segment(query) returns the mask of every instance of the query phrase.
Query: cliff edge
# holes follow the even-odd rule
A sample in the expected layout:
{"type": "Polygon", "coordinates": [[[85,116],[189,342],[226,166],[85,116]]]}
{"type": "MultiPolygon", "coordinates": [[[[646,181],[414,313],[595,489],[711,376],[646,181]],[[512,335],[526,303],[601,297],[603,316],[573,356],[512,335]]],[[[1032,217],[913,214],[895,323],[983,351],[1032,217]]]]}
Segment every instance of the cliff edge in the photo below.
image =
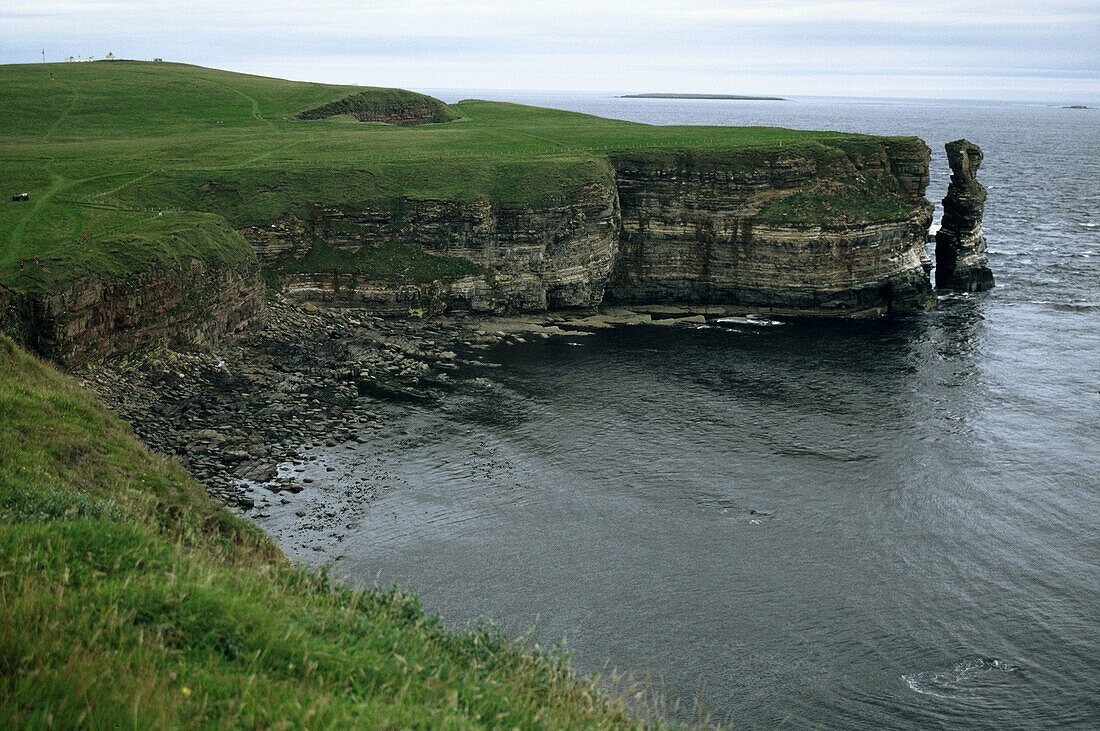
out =
{"type": "Polygon", "coordinates": [[[558,309],[592,309],[604,303],[733,305],[756,309],[844,316],[925,311],[935,305],[925,244],[933,206],[923,197],[928,181],[929,149],[920,140],[853,137],[743,149],[611,151],[576,186],[556,189],[548,200],[516,204],[505,201],[401,198],[376,204],[316,205],[307,215],[240,229],[287,293],[303,300],[363,307],[385,313],[464,311],[491,313],[535,313],[558,309]],[[377,255],[387,250],[410,264],[381,278],[377,255]],[[411,251],[436,257],[415,267],[411,251]]]}

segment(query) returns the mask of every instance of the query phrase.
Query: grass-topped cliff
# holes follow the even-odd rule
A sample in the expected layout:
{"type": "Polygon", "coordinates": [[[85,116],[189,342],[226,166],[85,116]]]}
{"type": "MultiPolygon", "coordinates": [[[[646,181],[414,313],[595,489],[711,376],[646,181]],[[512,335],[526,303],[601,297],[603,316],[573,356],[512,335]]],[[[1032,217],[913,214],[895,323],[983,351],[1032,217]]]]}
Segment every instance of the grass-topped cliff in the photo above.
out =
{"type": "MultiPolygon", "coordinates": [[[[610,120],[569,112],[474,100],[448,106],[414,92],[286,81],[170,63],[100,62],[0,66],[0,171],[0,285],[19,290],[38,286],[44,272],[18,271],[18,260],[39,256],[52,280],[76,271],[114,273],[147,250],[148,236],[184,220],[179,209],[223,216],[231,229],[266,225],[291,215],[307,219],[316,204],[352,210],[367,205],[390,206],[403,199],[486,201],[496,205],[541,207],[567,200],[590,185],[605,183],[617,154],[697,167],[753,164],[752,150],[814,155],[823,160],[876,139],[855,135],[770,128],[664,127],[610,120]],[[421,109],[420,126],[364,124],[355,119],[401,121],[421,109]],[[9,194],[29,192],[26,203],[9,203],[9,194]],[[120,233],[136,232],[130,245],[120,240],[120,233]]],[[[859,211],[866,195],[892,195],[857,187],[832,192],[837,205],[859,211]]],[[[781,204],[771,215],[797,220],[813,208],[781,204]]],[[[388,260],[410,259],[398,271],[417,270],[416,255],[395,248],[388,260]]],[[[200,257],[204,247],[244,246],[228,235],[222,241],[193,242],[200,257]]]]}
{"type": "Polygon", "coordinates": [[[210,502],[199,485],[177,466],[150,454],[125,426],[70,380],[0,336],[0,612],[0,717],[14,727],[164,728],[181,726],[314,727],[448,727],[629,726],[632,717],[586,681],[573,680],[559,660],[512,645],[494,631],[450,632],[422,613],[415,599],[396,592],[356,592],[293,568],[260,530],[210,502]]]}

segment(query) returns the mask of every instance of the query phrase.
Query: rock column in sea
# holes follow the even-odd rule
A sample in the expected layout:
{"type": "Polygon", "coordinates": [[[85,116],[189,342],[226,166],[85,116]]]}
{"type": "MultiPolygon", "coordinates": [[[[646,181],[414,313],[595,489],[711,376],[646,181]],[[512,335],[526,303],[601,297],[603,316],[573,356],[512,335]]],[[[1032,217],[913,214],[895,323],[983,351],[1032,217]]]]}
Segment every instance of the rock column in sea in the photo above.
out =
{"type": "Polygon", "coordinates": [[[982,220],[987,191],[975,178],[983,158],[980,148],[967,140],[962,139],[947,143],[945,147],[952,174],[947,194],[943,201],[943,214],[941,227],[936,236],[936,288],[970,292],[986,290],[994,287],[994,278],[987,265],[986,240],[982,230],[982,220]]]}

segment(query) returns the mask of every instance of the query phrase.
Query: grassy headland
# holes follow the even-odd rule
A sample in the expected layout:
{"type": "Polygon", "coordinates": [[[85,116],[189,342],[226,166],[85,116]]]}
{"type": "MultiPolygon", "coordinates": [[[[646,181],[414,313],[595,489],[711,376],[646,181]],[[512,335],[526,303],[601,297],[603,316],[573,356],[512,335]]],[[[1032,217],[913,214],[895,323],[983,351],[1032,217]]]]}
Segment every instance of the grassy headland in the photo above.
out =
{"type": "MultiPolygon", "coordinates": [[[[152,213],[177,221],[181,210],[219,215],[233,228],[266,224],[292,214],[304,218],[315,204],[349,208],[366,205],[391,205],[405,198],[489,202],[500,205],[539,207],[566,201],[586,186],[610,180],[610,163],[618,156],[692,164],[753,165],[754,151],[838,154],[874,139],[856,135],[759,127],[651,126],[556,110],[480,101],[448,105],[414,92],[285,81],[178,64],[121,62],[0,66],[0,96],[5,102],[0,120],[0,284],[21,290],[34,280],[13,278],[20,259],[50,259],[53,277],[59,268],[111,275],[146,248],[147,236],[136,236],[130,245],[118,242],[118,233],[145,229],[152,213]],[[361,123],[354,118],[412,109],[428,110],[431,124],[404,126],[361,123]],[[109,245],[118,250],[118,258],[82,253],[109,245]],[[28,202],[10,203],[10,194],[29,192],[28,202]]],[[[771,217],[805,218],[799,205],[774,210],[771,217]]],[[[846,194],[853,211],[865,202],[857,189],[846,194]]],[[[203,256],[201,241],[193,253],[203,256]]]]}
{"type": "Polygon", "coordinates": [[[259,529],[214,505],[196,482],[174,464],[148,453],[127,428],[72,381],[0,337],[0,606],[0,716],[13,726],[141,728],[208,725],[317,727],[620,726],[633,724],[631,715],[588,682],[575,680],[553,655],[514,645],[492,630],[451,633],[421,611],[415,599],[396,591],[353,592],[319,576],[295,570],[259,529]]]}

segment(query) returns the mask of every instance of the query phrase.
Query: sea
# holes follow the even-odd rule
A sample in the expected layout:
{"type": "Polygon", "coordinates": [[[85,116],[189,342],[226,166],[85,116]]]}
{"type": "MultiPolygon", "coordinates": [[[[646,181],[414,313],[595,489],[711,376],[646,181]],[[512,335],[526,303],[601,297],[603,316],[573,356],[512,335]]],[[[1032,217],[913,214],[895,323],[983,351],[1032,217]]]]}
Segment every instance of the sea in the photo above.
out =
{"type": "Polygon", "coordinates": [[[356,585],[397,585],[418,593],[424,607],[458,630],[490,621],[515,638],[531,630],[543,647],[563,642],[576,672],[631,676],[671,721],[727,723],[736,728],[941,729],[1100,729],[1100,111],[1037,103],[819,98],[761,101],[628,99],[606,94],[430,90],[448,102],[474,97],[560,108],[653,124],[755,125],[920,136],[932,149],[931,201],[944,198],[949,176],[943,143],[965,137],[985,151],[979,179],[989,190],[984,225],[997,288],[978,294],[946,294],[928,314],[859,321],[783,318],[683,327],[630,326],[495,347],[457,375],[461,385],[435,406],[363,401],[380,419],[364,444],[309,448],[308,489],[293,504],[272,506],[261,523],[293,557],[310,565],[326,563],[356,585]]]}

